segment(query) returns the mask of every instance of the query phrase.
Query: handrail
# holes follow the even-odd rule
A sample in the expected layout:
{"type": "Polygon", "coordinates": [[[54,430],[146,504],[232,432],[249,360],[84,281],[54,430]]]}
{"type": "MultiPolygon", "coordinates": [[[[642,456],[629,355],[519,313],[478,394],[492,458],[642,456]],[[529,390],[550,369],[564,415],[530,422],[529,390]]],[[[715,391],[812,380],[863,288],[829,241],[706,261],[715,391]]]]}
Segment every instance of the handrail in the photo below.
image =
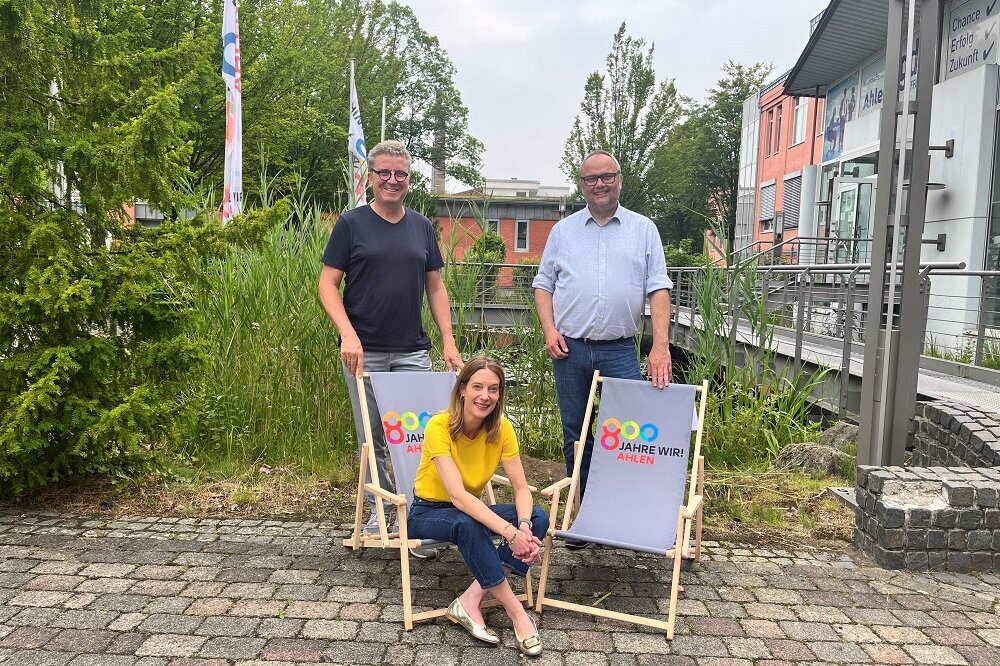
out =
{"type": "Polygon", "coordinates": [[[835,240],[841,242],[871,242],[872,238],[848,238],[846,239],[821,237],[796,236],[781,241],[744,259],[741,263],[746,264],[760,257],[771,253],[787,244],[796,243],[801,246],[803,241],[816,241],[814,245],[820,245],[835,240]]]}

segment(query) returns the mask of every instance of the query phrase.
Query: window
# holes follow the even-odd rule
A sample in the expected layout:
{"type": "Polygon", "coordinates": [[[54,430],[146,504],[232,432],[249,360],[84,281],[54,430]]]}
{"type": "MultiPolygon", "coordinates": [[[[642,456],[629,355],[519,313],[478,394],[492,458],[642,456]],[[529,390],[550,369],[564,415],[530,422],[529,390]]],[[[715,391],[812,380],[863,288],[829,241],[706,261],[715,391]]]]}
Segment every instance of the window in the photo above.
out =
{"type": "Polygon", "coordinates": [[[775,139],[772,151],[772,153],[778,153],[781,147],[782,123],[782,105],[779,105],[776,110],[776,122],[775,139]]]}
{"type": "Polygon", "coordinates": [[[796,145],[805,141],[806,137],[808,109],[808,98],[802,97],[796,97],[795,102],[793,120],[792,138],[791,145],[796,145]]]}
{"type": "Polygon", "coordinates": [[[515,249],[516,252],[527,252],[529,248],[529,220],[516,220],[515,249]]]}
{"type": "Polygon", "coordinates": [[[499,235],[500,219],[488,219],[486,222],[486,230],[495,234],[499,235]]]}
{"type": "Polygon", "coordinates": [[[774,131],[774,109],[768,111],[767,117],[768,117],[766,133],[766,140],[764,146],[764,152],[765,156],[771,155],[771,149],[774,131]]]}
{"type": "Polygon", "coordinates": [[[760,206],[758,219],[762,224],[762,228],[764,228],[763,222],[767,222],[766,228],[770,230],[770,221],[774,219],[775,210],[776,184],[772,182],[771,184],[761,187],[760,192],[760,206]]]}
{"type": "Polygon", "coordinates": [[[529,195],[527,191],[516,191],[516,196],[521,198],[525,198],[529,195]]]}
{"type": "Polygon", "coordinates": [[[801,186],[802,180],[801,176],[797,176],[784,181],[783,206],[783,229],[797,228],[799,224],[799,218],[801,203],[801,186]]]}

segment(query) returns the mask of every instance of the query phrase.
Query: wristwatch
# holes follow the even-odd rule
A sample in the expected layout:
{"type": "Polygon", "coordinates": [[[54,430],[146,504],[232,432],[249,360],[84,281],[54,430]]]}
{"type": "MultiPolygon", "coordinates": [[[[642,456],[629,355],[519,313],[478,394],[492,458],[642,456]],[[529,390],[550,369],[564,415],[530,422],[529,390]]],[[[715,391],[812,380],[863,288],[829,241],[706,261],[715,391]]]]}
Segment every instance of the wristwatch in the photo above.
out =
{"type": "Polygon", "coordinates": [[[533,522],[528,518],[520,518],[518,522],[517,527],[519,528],[522,523],[527,523],[530,531],[533,527],[533,522]]]}

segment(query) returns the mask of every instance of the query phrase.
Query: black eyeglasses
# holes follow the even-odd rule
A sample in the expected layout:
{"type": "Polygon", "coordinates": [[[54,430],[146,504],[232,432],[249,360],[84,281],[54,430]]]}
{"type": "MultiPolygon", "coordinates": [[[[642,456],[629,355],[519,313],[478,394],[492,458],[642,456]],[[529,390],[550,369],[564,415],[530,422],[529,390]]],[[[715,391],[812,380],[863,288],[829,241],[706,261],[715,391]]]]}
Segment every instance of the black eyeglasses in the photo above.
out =
{"type": "Polygon", "coordinates": [[[385,182],[389,181],[390,177],[394,177],[397,182],[407,181],[409,173],[405,171],[399,170],[383,169],[385,170],[371,170],[371,173],[376,174],[381,181],[385,182]]]}
{"type": "Polygon", "coordinates": [[[620,174],[620,170],[615,172],[609,172],[596,175],[581,176],[580,180],[589,186],[595,186],[599,179],[606,184],[612,184],[620,174]]]}

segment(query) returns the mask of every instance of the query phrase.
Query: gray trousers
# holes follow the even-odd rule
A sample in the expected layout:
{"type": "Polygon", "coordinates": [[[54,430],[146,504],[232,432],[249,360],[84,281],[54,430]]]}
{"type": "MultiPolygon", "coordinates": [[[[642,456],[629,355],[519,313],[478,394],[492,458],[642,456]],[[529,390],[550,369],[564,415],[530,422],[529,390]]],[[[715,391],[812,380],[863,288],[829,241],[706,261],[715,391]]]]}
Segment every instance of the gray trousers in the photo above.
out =
{"type": "MultiPolygon", "coordinates": [[[[364,352],[364,372],[376,372],[431,371],[432,367],[429,352],[424,350],[413,352],[364,352]]],[[[364,379],[371,429],[378,477],[381,487],[391,492],[396,492],[394,483],[388,475],[386,462],[387,448],[381,418],[370,379],[364,379]]],[[[350,396],[358,442],[359,458],[364,437],[364,430],[356,380],[342,361],[342,367],[350,396]]],[[[367,503],[374,509],[375,495],[366,492],[367,503]]],[[[372,481],[372,470],[368,468],[367,483],[372,481]]]]}

